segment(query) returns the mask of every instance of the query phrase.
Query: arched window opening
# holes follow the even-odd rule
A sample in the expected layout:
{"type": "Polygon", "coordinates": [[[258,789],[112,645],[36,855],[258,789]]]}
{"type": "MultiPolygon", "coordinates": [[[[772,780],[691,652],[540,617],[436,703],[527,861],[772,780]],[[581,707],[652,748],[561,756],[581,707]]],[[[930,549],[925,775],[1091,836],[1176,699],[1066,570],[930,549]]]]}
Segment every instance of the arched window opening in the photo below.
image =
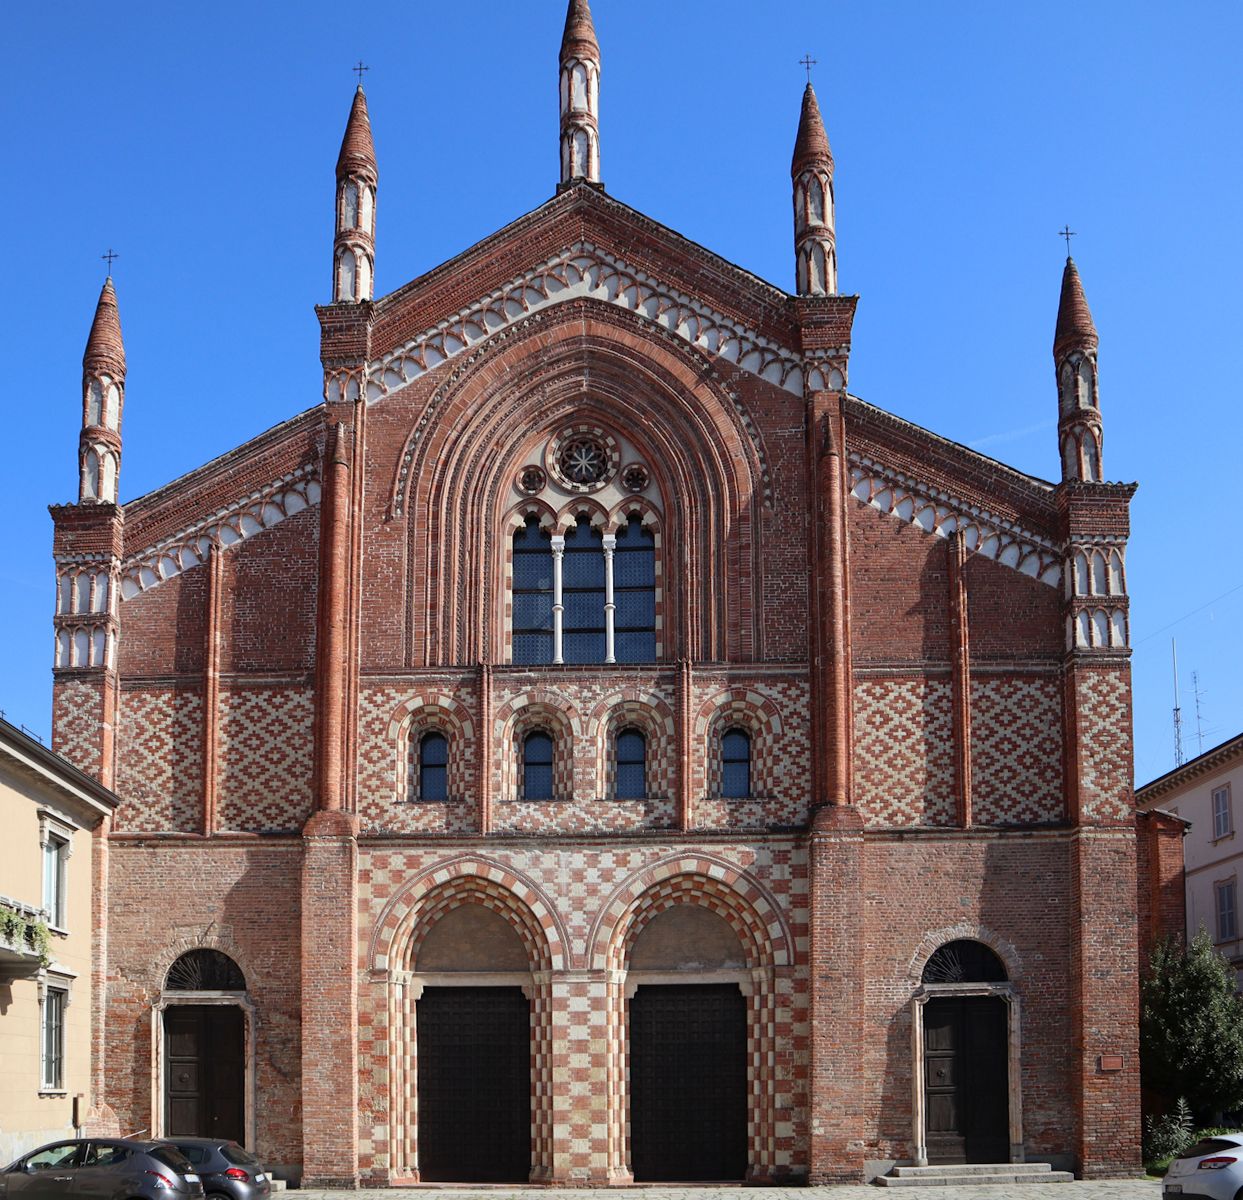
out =
{"type": "Polygon", "coordinates": [[[823,188],[819,180],[813,176],[810,183],[809,192],[809,216],[812,224],[824,224],[824,193],[823,188]]]}
{"type": "Polygon", "coordinates": [[[726,798],[748,798],[751,794],[751,737],[743,729],[731,728],[724,733],[721,740],[721,795],[726,798]]]}
{"type": "Polygon", "coordinates": [[[165,991],[245,991],[246,985],[242,973],[233,959],[218,950],[205,948],[188,951],[181,955],[170,967],[165,980],[165,991]]]}
{"type": "Polygon", "coordinates": [[[566,663],[601,663],[606,658],[605,626],[605,571],[601,532],[592,528],[586,515],[580,515],[578,522],[565,536],[563,567],[563,658],[566,663]]]}
{"type": "Polygon", "coordinates": [[[425,801],[443,801],[447,799],[447,779],[448,741],[444,734],[434,731],[423,734],[419,741],[418,770],[418,799],[425,801]]]}
{"type": "Polygon", "coordinates": [[[970,939],[961,939],[947,943],[936,950],[925,965],[921,981],[928,984],[945,983],[1002,982],[1007,981],[1007,973],[999,957],[986,944],[970,939]]]}
{"type": "Polygon", "coordinates": [[[523,800],[551,800],[553,796],[553,739],[547,732],[535,731],[526,736],[523,743],[522,779],[523,785],[523,800]]]}
{"type": "Polygon", "coordinates": [[[615,794],[618,799],[641,799],[647,796],[646,763],[646,738],[642,732],[633,728],[626,728],[619,733],[616,740],[616,775],[615,794]]]}
{"type": "Polygon", "coordinates": [[[358,224],[358,217],[359,197],[357,185],[353,182],[348,182],[344,188],[343,197],[343,218],[342,227],[346,229],[356,228],[358,224]]]}
{"type": "Polygon", "coordinates": [[[553,659],[553,560],[550,534],[540,529],[538,517],[530,516],[513,537],[513,578],[512,661],[516,664],[552,663],[553,659]]]}
{"type": "Polygon", "coordinates": [[[632,515],[618,532],[613,562],[615,614],[615,657],[617,662],[650,662],[656,659],[655,612],[655,541],[653,533],[644,526],[639,515],[632,515]]]}

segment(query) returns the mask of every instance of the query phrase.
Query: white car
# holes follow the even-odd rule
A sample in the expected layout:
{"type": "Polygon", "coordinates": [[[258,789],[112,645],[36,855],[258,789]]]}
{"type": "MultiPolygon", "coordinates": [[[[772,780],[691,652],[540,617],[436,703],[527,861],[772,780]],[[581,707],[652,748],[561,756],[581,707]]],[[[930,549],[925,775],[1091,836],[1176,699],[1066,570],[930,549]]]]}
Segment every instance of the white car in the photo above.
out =
{"type": "Polygon", "coordinates": [[[1200,1197],[1209,1200],[1243,1200],[1243,1133],[1235,1132],[1205,1138],[1190,1147],[1171,1163],[1163,1182],[1163,1200],[1195,1200],[1200,1197]]]}

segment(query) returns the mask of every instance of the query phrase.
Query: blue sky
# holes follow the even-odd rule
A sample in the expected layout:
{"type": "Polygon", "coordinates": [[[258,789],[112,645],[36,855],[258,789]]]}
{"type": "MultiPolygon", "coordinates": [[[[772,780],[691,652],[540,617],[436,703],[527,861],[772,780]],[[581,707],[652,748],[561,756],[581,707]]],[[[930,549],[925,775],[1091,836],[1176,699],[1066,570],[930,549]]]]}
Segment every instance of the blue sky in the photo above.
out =
{"type": "MultiPolygon", "coordinates": [[[[1133,626],[1137,783],[1173,766],[1170,637],[1178,637],[1187,754],[1198,750],[1191,672],[1199,677],[1204,748],[1243,730],[1243,571],[1233,501],[1240,437],[1241,111],[1237,49],[1243,42],[1243,7],[1235,3],[931,3],[908,0],[668,5],[651,0],[594,0],[602,53],[602,175],[610,193],[785,289],[793,276],[788,168],[804,75],[797,61],[808,51],[837,164],[840,290],[860,293],[850,386],[860,397],[1040,477],[1056,474],[1056,401],[1050,351],[1064,248],[1056,233],[1067,221],[1099,334],[1106,476],[1139,483],[1128,564],[1133,626]]],[[[109,245],[121,253],[114,269],[129,360],[121,499],[132,499],[320,400],[318,328],[311,306],[329,299],[333,168],[361,56],[380,163],[376,293],[390,291],[550,197],[557,177],[556,62],[564,0],[450,6],[378,2],[350,9],[316,0],[283,5],[224,1],[208,5],[101,4],[19,5],[6,15],[3,152],[8,282],[0,301],[11,447],[0,495],[11,526],[0,574],[0,710],[46,736],[50,713],[53,584],[47,504],[74,499],[81,357],[109,245]]]]}

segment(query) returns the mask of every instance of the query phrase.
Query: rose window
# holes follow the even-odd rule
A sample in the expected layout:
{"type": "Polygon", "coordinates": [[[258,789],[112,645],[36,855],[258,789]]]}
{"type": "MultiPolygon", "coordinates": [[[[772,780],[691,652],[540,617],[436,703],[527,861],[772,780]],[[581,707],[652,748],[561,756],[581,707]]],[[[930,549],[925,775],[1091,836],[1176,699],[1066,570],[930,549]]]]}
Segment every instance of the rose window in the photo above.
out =
{"type": "Polygon", "coordinates": [[[580,493],[593,492],[606,485],[616,474],[619,464],[619,448],[614,438],[598,427],[585,425],[569,427],[555,438],[548,448],[545,463],[561,485],[571,491],[580,493]]]}

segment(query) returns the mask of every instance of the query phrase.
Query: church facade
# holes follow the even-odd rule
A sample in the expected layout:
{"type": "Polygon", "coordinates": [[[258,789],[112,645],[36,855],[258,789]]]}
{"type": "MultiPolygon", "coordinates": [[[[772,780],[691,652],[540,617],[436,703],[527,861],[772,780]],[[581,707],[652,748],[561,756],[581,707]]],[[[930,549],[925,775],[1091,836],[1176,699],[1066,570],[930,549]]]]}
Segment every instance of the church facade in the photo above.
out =
{"type": "Polygon", "coordinates": [[[792,167],[796,290],[767,284],[613,199],[600,186],[599,48],[585,0],[571,0],[560,57],[561,181],[552,199],[438,268],[381,298],[373,297],[378,166],[363,89],[356,92],[337,166],[332,303],[320,307],[324,402],[143,498],[117,503],[126,361],[113,282],[105,283],[85,355],[79,503],[53,508],[57,573],[54,745],[122,797],[97,854],[94,1120],[125,1130],[231,1135],[316,1183],[435,1181],[857,1180],[897,1163],[1050,1161],[1093,1177],[1130,1172],[1140,1161],[1136,983],[1146,871],[1175,845],[1152,836],[1139,860],[1132,790],[1126,548],[1131,486],[1104,482],[1095,331],[1074,263],[1067,259],[1054,338],[1059,483],[1026,476],[868,404],[847,389],[854,297],[837,294],[832,155],[811,85],[804,96],[792,167]]]}

